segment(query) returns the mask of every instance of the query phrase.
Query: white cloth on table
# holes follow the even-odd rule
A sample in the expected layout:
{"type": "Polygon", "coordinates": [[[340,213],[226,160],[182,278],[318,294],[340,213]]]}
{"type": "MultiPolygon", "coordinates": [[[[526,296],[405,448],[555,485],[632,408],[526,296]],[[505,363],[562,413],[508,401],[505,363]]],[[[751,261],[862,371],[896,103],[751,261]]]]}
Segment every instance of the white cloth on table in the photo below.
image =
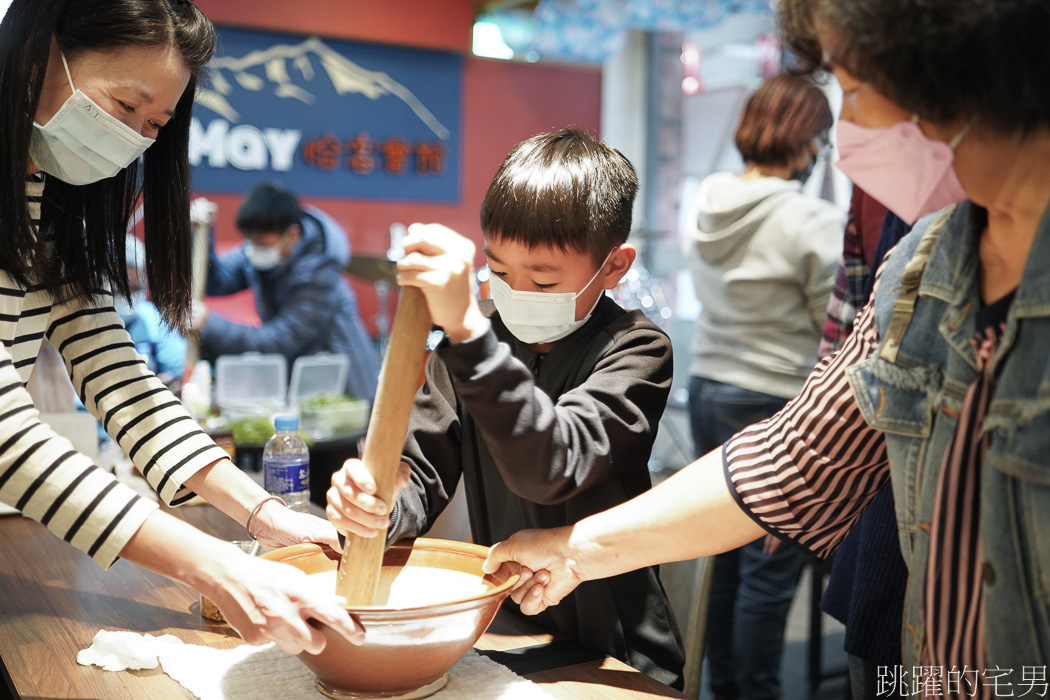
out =
{"type": "MultiPolygon", "coordinates": [[[[315,675],[295,657],[282,651],[272,643],[262,646],[243,645],[230,649],[220,649],[184,643],[172,635],[157,637],[129,632],[99,630],[90,647],[79,652],[77,662],[83,665],[96,665],[110,671],[157,668],[159,662],[162,670],[201,700],[254,700],[261,697],[315,700],[321,696],[315,685],[315,675]]],[[[449,670],[449,683],[433,697],[437,700],[550,700],[550,696],[534,683],[515,674],[506,667],[470,651],[449,670]]]]}

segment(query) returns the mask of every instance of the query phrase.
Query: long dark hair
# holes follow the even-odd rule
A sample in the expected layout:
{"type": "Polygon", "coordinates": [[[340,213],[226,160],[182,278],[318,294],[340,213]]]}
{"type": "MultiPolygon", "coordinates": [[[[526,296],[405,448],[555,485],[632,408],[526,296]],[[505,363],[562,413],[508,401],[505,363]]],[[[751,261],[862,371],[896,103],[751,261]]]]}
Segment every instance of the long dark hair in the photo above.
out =
{"type": "Polygon", "coordinates": [[[215,49],[214,27],[192,3],[185,0],[14,0],[0,26],[0,109],[5,127],[0,141],[0,228],[8,242],[0,248],[0,266],[20,285],[47,289],[60,298],[79,296],[95,299],[106,286],[126,298],[129,293],[125,255],[125,236],[134,208],[143,201],[147,277],[150,293],[169,325],[182,325],[191,301],[190,167],[187,153],[193,102],[198,76],[215,49]],[[131,46],[172,46],[179,51],[191,76],[174,114],[142,159],[111,178],[83,186],[72,186],[53,177],[46,177],[39,236],[34,237],[24,191],[33,121],[43,84],[52,35],[68,59],[90,51],[110,51],[131,46]]]}

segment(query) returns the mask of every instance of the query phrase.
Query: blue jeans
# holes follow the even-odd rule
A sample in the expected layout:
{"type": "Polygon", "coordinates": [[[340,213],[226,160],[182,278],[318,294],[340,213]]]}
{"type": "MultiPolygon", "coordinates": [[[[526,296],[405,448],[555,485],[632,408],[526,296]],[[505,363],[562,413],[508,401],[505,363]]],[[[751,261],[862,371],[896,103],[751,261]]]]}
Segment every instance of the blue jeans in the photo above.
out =
{"type": "MultiPolygon", "coordinates": [[[[715,557],[706,633],[707,673],[715,700],[775,700],[781,696],[779,671],[786,619],[806,557],[804,552],[785,542],[774,555],[763,554],[763,538],[715,557]]],[[[741,429],[775,414],[787,403],[785,399],[694,376],[690,378],[689,393],[690,421],[697,458],[717,448],[741,429]]]]}

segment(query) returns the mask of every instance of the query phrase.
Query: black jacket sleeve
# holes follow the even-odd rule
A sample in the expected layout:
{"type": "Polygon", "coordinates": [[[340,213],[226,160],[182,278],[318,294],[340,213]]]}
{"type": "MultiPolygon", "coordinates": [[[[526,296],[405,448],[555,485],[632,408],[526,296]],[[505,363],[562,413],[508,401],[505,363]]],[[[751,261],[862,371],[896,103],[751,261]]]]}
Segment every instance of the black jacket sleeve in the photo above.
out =
{"type": "MultiPolygon", "coordinates": [[[[493,342],[493,335],[478,342],[440,348],[441,355],[455,381],[457,395],[478,426],[507,486],[519,497],[541,504],[558,503],[619,475],[626,464],[646,463],[670,387],[672,374],[671,346],[668,337],[649,324],[633,325],[629,314],[625,314],[617,327],[610,328],[614,343],[583,383],[554,399],[536,385],[532,372],[511,354],[508,344],[493,342]]],[[[556,345],[544,362],[558,362],[562,347],[556,345]]]]}
{"type": "MultiPolygon", "coordinates": [[[[412,484],[401,492],[396,517],[402,535],[419,533],[406,523],[418,527],[438,514],[451,497],[461,471],[460,444],[462,434],[457,415],[457,402],[461,402],[481,433],[506,485],[518,497],[540,504],[559,503],[608,480],[622,477],[627,464],[646,464],[671,385],[672,363],[670,340],[638,314],[624,314],[603,331],[611,337],[611,346],[583,381],[554,399],[538,385],[531,370],[513,355],[508,344],[499,342],[492,330],[478,339],[456,345],[443,342],[427,366],[427,384],[418,394],[404,455],[413,467],[412,484]]],[[[543,362],[566,361],[573,348],[556,345],[543,362]]]]}
{"type": "Polygon", "coordinates": [[[457,412],[457,401],[451,380],[437,356],[432,353],[426,361],[424,385],[417,391],[402,457],[411,467],[410,483],[400,491],[391,513],[388,542],[423,534],[452,499],[462,470],[461,461],[462,432],[457,412]]]}

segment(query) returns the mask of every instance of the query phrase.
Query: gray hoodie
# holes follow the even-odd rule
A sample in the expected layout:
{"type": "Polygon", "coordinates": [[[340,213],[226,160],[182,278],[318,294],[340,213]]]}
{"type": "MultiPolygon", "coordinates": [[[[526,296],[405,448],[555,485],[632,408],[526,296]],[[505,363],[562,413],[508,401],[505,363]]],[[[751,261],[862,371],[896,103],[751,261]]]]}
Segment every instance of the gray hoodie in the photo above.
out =
{"type": "Polygon", "coordinates": [[[781,397],[794,398],[816,361],[818,345],[837,265],[841,257],[846,214],[829,202],[802,195],[800,182],[771,177],[746,180],[730,173],[716,173],[706,178],[699,187],[690,218],[691,228],[686,231],[685,252],[701,308],[695,327],[690,374],[781,397]]]}

